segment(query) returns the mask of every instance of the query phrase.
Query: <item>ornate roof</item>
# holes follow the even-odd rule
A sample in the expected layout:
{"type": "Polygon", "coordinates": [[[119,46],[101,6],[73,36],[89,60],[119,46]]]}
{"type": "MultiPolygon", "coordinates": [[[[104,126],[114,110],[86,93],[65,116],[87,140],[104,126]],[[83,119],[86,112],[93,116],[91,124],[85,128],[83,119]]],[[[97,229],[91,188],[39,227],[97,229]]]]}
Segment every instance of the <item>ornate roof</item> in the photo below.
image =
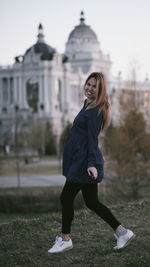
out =
{"type": "Polygon", "coordinates": [[[44,39],[43,28],[42,24],[39,24],[38,31],[38,36],[37,34],[38,39],[36,43],[28,49],[26,50],[25,55],[26,56],[30,51],[34,51],[37,54],[41,54],[44,58],[45,60],[48,55],[49,55],[49,56],[55,53],[57,51],[49,45],[45,43],[44,39]]]}
{"type": "Polygon", "coordinates": [[[85,20],[83,11],[82,10],[80,20],[80,24],[77,26],[75,26],[75,29],[69,34],[68,41],[69,44],[90,43],[98,43],[98,40],[96,34],[91,28],[90,26],[85,24],[85,20]]]}
{"type": "Polygon", "coordinates": [[[53,53],[55,52],[55,49],[48,45],[49,44],[43,43],[38,42],[32,46],[28,49],[26,50],[25,55],[31,51],[33,49],[35,53],[39,54],[40,53],[44,54],[53,53]]]}

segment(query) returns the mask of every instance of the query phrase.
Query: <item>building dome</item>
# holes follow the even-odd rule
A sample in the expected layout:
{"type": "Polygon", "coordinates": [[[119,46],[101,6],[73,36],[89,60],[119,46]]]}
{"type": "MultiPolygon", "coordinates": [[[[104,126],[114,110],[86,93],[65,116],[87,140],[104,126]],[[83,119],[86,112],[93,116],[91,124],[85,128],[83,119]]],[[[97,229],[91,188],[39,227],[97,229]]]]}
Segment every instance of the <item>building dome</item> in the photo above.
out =
{"type": "Polygon", "coordinates": [[[86,25],[83,11],[82,10],[80,20],[80,24],[76,26],[75,27],[73,31],[69,34],[68,40],[66,44],[66,54],[74,52],[91,52],[94,50],[95,52],[100,50],[100,45],[97,38],[96,34],[91,28],[89,25],[86,25]]]}
{"type": "Polygon", "coordinates": [[[24,56],[25,56],[31,51],[32,51],[36,54],[41,54],[42,59],[50,59],[56,51],[56,50],[49,45],[45,43],[44,38],[43,30],[43,26],[40,24],[38,28],[38,32],[39,31],[37,36],[38,38],[37,42],[32,46],[28,49],[26,51],[24,56]]]}
{"type": "Polygon", "coordinates": [[[81,12],[80,24],[77,26],[75,26],[75,29],[70,33],[68,38],[68,42],[72,43],[76,42],[75,43],[83,42],[81,43],[87,42],[91,42],[93,43],[98,42],[97,37],[95,33],[91,28],[90,26],[85,24],[84,14],[85,13],[81,12]]]}
{"type": "Polygon", "coordinates": [[[37,41],[37,43],[33,45],[33,46],[26,50],[25,54],[29,53],[32,49],[36,54],[38,54],[43,53],[41,54],[54,53],[55,51],[56,50],[52,48],[52,47],[45,43],[38,43],[37,41]]]}

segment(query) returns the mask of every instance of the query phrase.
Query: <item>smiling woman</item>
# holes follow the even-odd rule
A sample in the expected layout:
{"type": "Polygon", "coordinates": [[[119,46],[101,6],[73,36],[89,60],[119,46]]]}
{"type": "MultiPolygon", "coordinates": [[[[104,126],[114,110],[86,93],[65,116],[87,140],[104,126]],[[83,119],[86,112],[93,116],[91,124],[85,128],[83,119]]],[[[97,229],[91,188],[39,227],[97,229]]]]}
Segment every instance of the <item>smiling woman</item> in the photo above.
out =
{"type": "Polygon", "coordinates": [[[86,206],[93,211],[106,222],[110,225],[115,232],[115,236],[117,240],[117,245],[115,249],[124,248],[135,235],[131,230],[124,228],[107,207],[98,201],[98,183],[100,183],[104,177],[104,160],[101,152],[98,146],[98,136],[101,130],[107,125],[109,118],[109,110],[110,106],[106,89],[105,76],[101,73],[95,72],[90,74],[90,75],[85,82],[84,89],[85,96],[87,97],[81,110],[75,117],[71,131],[64,148],[63,157],[63,175],[67,178],[61,195],[62,215],[62,232],[61,237],[57,236],[54,244],[52,248],[47,251],[50,253],[57,253],[71,249],[73,246],[71,238],[69,236],[74,215],[74,200],[79,191],[81,190],[86,206]]]}
{"type": "Polygon", "coordinates": [[[92,78],[90,78],[86,84],[84,90],[85,88],[85,95],[87,98],[87,102],[93,101],[95,99],[96,93],[96,80],[93,76],[92,78]]]}

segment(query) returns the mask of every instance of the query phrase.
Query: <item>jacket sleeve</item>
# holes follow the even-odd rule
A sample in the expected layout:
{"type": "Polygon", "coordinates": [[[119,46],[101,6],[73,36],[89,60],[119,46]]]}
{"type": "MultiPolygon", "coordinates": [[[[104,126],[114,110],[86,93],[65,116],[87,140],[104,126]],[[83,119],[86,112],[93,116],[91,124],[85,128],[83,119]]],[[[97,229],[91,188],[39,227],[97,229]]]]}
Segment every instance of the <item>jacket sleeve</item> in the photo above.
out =
{"type": "Polygon", "coordinates": [[[103,119],[103,114],[102,110],[98,116],[97,115],[97,110],[89,110],[87,123],[89,124],[87,125],[88,131],[88,168],[91,167],[96,167],[96,153],[98,146],[98,137],[102,123],[103,119]]]}

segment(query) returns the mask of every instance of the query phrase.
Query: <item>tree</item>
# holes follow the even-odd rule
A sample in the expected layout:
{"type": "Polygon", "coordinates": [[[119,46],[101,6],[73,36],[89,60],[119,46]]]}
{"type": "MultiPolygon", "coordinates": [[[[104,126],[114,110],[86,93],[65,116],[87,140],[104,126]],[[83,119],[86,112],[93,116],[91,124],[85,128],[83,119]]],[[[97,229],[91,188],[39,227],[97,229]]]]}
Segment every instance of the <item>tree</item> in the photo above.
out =
{"type": "Polygon", "coordinates": [[[43,124],[39,121],[38,120],[34,122],[33,121],[32,125],[29,126],[28,137],[28,143],[29,147],[30,147],[34,150],[38,152],[39,155],[43,155],[45,153],[44,149],[45,151],[45,128],[43,124]]]}
{"type": "Polygon", "coordinates": [[[60,155],[61,157],[63,152],[63,151],[65,143],[66,143],[68,137],[71,130],[72,125],[69,121],[67,124],[67,125],[63,131],[60,137],[59,147],[60,155]]]}
{"type": "Polygon", "coordinates": [[[27,133],[25,139],[27,140],[28,146],[29,147],[38,152],[39,155],[49,155],[56,154],[56,141],[54,135],[53,135],[51,126],[49,122],[44,123],[38,120],[36,120],[36,121],[31,124],[33,125],[30,125],[27,133]]]}
{"type": "Polygon", "coordinates": [[[111,123],[106,133],[104,142],[106,149],[105,149],[112,159],[117,161],[117,165],[116,170],[118,174],[121,181],[125,181],[130,183],[132,187],[133,195],[136,199],[138,196],[139,188],[144,180],[147,176],[148,163],[150,158],[150,134],[146,130],[146,123],[143,115],[139,110],[138,105],[136,99],[136,91],[129,91],[120,96],[120,103],[123,111],[120,120],[119,127],[114,127],[111,123]]]}
{"type": "Polygon", "coordinates": [[[48,155],[56,155],[56,138],[54,136],[52,132],[52,128],[50,123],[48,121],[45,126],[45,154],[48,155]]]}

